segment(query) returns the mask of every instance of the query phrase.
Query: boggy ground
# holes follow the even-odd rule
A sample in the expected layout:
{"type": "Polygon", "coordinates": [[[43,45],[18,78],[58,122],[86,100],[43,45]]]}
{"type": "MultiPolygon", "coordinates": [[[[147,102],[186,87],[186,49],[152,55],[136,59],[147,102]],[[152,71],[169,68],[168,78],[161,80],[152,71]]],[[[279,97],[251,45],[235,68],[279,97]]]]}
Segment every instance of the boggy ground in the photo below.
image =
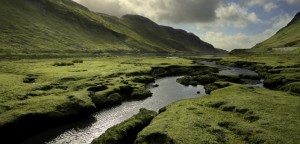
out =
{"type": "Polygon", "coordinates": [[[0,65],[0,134],[3,139],[13,142],[19,142],[42,130],[88,116],[94,111],[115,105],[127,100],[142,99],[152,95],[146,88],[146,84],[154,81],[154,77],[192,73],[200,70],[200,69],[216,71],[217,69],[203,66],[197,66],[190,60],[178,58],[142,57],[104,57],[106,58],[58,59],[15,60],[1,60],[0,65]],[[10,136],[14,136],[18,139],[10,139],[10,136]]]}
{"type": "Polygon", "coordinates": [[[210,58],[212,57],[191,57],[188,59],[201,60],[215,61],[219,64],[250,69],[255,71],[259,73],[259,74],[264,80],[263,84],[267,88],[275,90],[279,90],[286,91],[297,94],[300,94],[300,60],[298,55],[296,56],[291,55],[277,56],[276,55],[272,56],[254,56],[250,55],[246,56],[238,56],[230,55],[229,56],[210,58]]]}
{"type": "MultiPolygon", "coordinates": [[[[187,85],[204,84],[207,92],[211,94],[203,97],[179,101],[171,104],[160,110],[160,114],[154,118],[150,124],[138,133],[135,143],[142,144],[173,144],[190,143],[188,144],[210,143],[299,143],[300,123],[300,114],[299,110],[300,106],[299,87],[296,83],[299,83],[299,61],[293,57],[284,57],[280,58],[274,57],[244,57],[229,56],[225,57],[190,57],[188,58],[196,61],[200,60],[215,61],[220,64],[251,69],[257,71],[260,77],[265,78],[264,86],[271,89],[242,85],[236,83],[243,83],[242,79],[259,79],[259,77],[243,75],[235,76],[217,74],[215,71],[202,71],[189,74],[185,77],[178,79],[178,82],[187,85]],[[280,83],[268,82],[277,77],[282,77],[280,83]]],[[[116,127],[121,128],[122,123],[116,127]]]]}

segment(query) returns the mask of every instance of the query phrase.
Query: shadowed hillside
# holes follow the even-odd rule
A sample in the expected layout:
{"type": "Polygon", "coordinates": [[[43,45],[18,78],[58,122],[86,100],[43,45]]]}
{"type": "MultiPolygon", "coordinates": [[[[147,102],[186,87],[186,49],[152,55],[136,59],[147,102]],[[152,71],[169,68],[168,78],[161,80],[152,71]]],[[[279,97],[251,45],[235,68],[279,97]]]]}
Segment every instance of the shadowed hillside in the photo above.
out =
{"type": "Polygon", "coordinates": [[[160,26],[148,19],[140,16],[131,15],[127,15],[120,18],[115,17],[104,14],[95,13],[90,11],[86,8],[70,0],[10,0],[10,1],[0,1],[0,54],[3,55],[91,55],[107,53],[123,54],[134,53],[171,54],[215,54],[224,53],[224,51],[218,50],[211,45],[202,41],[195,35],[182,30],[176,30],[170,27],[160,26]]]}

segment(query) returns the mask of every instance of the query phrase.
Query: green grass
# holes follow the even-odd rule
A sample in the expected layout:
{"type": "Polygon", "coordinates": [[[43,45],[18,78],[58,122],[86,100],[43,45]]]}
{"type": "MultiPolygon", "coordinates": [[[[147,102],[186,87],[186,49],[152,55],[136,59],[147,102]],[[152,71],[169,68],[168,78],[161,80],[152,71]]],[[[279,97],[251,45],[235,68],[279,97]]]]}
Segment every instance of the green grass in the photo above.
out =
{"type": "Polygon", "coordinates": [[[139,83],[145,81],[137,81],[137,79],[141,79],[148,76],[143,76],[127,75],[136,72],[141,72],[143,71],[149,73],[152,67],[165,67],[169,65],[191,65],[191,61],[183,59],[153,58],[116,57],[114,58],[97,58],[99,59],[87,58],[83,59],[84,63],[76,63],[70,66],[53,66],[54,63],[71,63],[74,59],[49,59],[8,61],[2,60],[0,63],[0,70],[1,80],[0,78],[1,96],[0,103],[2,104],[11,101],[18,101],[23,98],[27,102],[27,98],[33,100],[42,96],[46,97],[49,95],[56,95],[59,97],[66,97],[73,92],[78,92],[78,94],[82,94],[89,98],[86,89],[89,87],[103,84],[109,87],[107,91],[111,91],[117,87],[128,84],[121,83],[125,81],[135,86],[140,87],[139,83]],[[31,83],[25,83],[22,81],[32,75],[35,77],[35,82],[31,83]],[[28,95],[28,93],[37,93],[36,91],[40,92],[40,95],[36,97],[28,95]],[[37,90],[44,86],[45,87],[49,86],[54,87],[47,90],[37,90]],[[66,86],[66,90],[60,89],[60,86],[66,86]],[[162,61],[168,63],[168,65],[162,64],[162,61]]]}
{"type": "MultiPolygon", "coordinates": [[[[77,58],[24,60],[2,60],[0,63],[0,91],[1,95],[0,104],[0,128],[7,125],[19,122],[38,121],[43,122],[44,118],[54,120],[79,115],[82,113],[90,113],[96,109],[100,109],[114,105],[119,104],[123,101],[133,99],[141,99],[148,95],[145,84],[151,82],[156,77],[183,74],[188,74],[195,77],[217,72],[216,68],[201,66],[196,66],[192,60],[177,58],[147,57],[105,57],[101,58],[80,58],[80,62],[76,64],[77,58]],[[74,65],[66,66],[53,66],[54,63],[71,63],[74,65]]],[[[297,117],[300,114],[294,111],[294,107],[299,107],[299,97],[292,96],[284,92],[273,91],[248,87],[219,82],[205,87],[212,92],[212,96],[207,96],[202,99],[192,99],[182,103],[179,109],[172,108],[176,103],[168,107],[166,112],[161,113],[158,117],[164,120],[157,123],[153,121],[154,127],[158,126],[157,129],[166,128],[162,131],[146,136],[141,133],[137,141],[143,141],[160,139],[168,143],[186,141],[193,143],[194,138],[192,133],[198,133],[196,140],[203,141],[212,141],[217,142],[227,140],[232,143],[245,141],[254,142],[258,141],[275,142],[269,137],[274,136],[278,137],[279,141],[285,140],[285,136],[293,141],[293,133],[299,128],[290,121],[294,119],[296,124],[299,124],[297,117]],[[211,102],[218,102],[219,100],[226,103],[218,108],[212,108],[205,105],[211,102]],[[275,124],[267,124],[272,128],[271,130],[262,126],[269,121],[275,121],[275,124]],[[281,130],[279,126],[286,125],[290,122],[291,126],[286,130],[281,130]],[[243,111],[248,108],[250,113],[242,114],[235,111],[243,111]],[[289,132],[288,134],[277,134],[278,131],[289,132]],[[270,107],[267,110],[263,109],[266,105],[270,107]],[[204,109],[200,112],[194,112],[199,109],[204,109]],[[233,112],[227,112],[233,108],[235,106],[233,112]],[[175,133],[165,133],[169,130],[175,133]],[[258,119],[260,119],[254,122],[247,122],[258,119]],[[281,124],[278,119],[283,119],[281,124]],[[190,114],[196,113],[195,117],[190,114]],[[218,118],[213,121],[212,117],[218,118]],[[178,135],[179,141],[175,140],[178,135]],[[224,87],[228,87],[223,89],[217,90],[224,87]],[[190,116],[191,121],[187,120],[190,116]],[[269,109],[275,109],[273,112],[269,109]],[[238,123],[233,126],[232,123],[238,123]],[[226,112],[222,111],[223,107],[226,112]],[[171,111],[172,113],[165,115],[171,111]],[[224,125],[220,129],[220,125],[224,125]],[[278,127],[274,126],[277,123],[278,127]]],[[[285,80],[291,82],[283,86],[282,90],[294,92],[298,91],[298,79],[297,74],[300,68],[294,67],[299,64],[297,60],[290,58],[273,58],[261,57],[257,58],[225,57],[220,58],[215,58],[221,63],[226,63],[230,65],[243,65],[254,68],[258,67],[262,70],[269,68],[265,77],[270,77],[278,75],[285,76],[285,80]]],[[[225,82],[233,78],[226,76],[222,76],[225,82]]]]}
{"type": "Polygon", "coordinates": [[[234,76],[212,74],[212,72],[186,76],[178,80],[178,82],[188,85],[203,83],[207,84],[205,87],[206,92],[210,94],[200,98],[179,101],[171,104],[159,112],[162,112],[152,121],[150,125],[141,131],[136,139],[135,143],[188,143],[192,144],[205,143],[296,143],[300,141],[299,136],[300,112],[298,112],[300,99],[299,95],[299,65],[300,61],[293,56],[287,57],[265,57],[250,55],[246,57],[233,56],[219,57],[189,57],[189,59],[196,60],[217,61],[217,63],[223,64],[235,67],[240,67],[255,70],[265,79],[264,85],[274,90],[230,83],[227,82],[239,82],[235,80],[247,78],[254,79],[258,79],[258,77],[244,75],[234,76]],[[277,90],[282,90],[288,92],[281,92],[277,90]]]}
{"type": "Polygon", "coordinates": [[[208,143],[295,143],[299,142],[300,117],[299,106],[300,98],[286,93],[248,86],[237,85],[233,85],[228,87],[214,91],[209,95],[200,98],[178,101],[166,107],[166,111],[165,111],[156,116],[149,126],[144,129],[139,133],[136,143],[159,143],[164,141],[171,143],[187,143],[191,144],[208,143]]]}
{"type": "Polygon", "coordinates": [[[13,134],[4,130],[7,129],[18,129],[14,134],[21,140],[31,135],[26,135],[23,130],[19,130],[24,128],[24,130],[31,126],[36,127],[40,127],[37,125],[57,126],[62,120],[70,118],[76,120],[75,116],[87,115],[96,110],[119,104],[123,101],[137,99],[142,99],[151,95],[146,88],[146,83],[153,81],[153,77],[150,73],[154,66],[163,68],[174,65],[179,66],[193,66],[192,61],[179,58],[175,59],[156,57],[108,57],[106,58],[82,58],[82,63],[72,63],[79,60],[70,58],[60,59],[15,60],[1,60],[0,65],[0,133],[6,135],[13,134]],[[66,66],[53,66],[54,63],[71,63],[74,65],[66,66]],[[23,128],[18,126],[25,124],[23,128]]]}

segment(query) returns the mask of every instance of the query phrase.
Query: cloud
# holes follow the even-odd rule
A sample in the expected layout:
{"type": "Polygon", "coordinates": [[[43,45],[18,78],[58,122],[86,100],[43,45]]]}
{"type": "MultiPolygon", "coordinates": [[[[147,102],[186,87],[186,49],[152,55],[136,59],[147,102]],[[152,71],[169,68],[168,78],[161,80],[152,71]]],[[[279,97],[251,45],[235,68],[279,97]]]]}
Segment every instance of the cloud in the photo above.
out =
{"type": "Polygon", "coordinates": [[[222,32],[207,32],[200,38],[205,41],[210,43],[214,45],[215,47],[224,49],[230,51],[233,49],[238,48],[243,48],[248,47],[254,43],[250,41],[252,40],[246,35],[239,33],[232,35],[228,35],[222,32]]]}
{"type": "Polygon", "coordinates": [[[263,36],[264,34],[267,38],[273,35],[282,28],[286,26],[293,18],[293,15],[290,15],[286,13],[282,14],[281,12],[281,14],[272,18],[271,19],[271,24],[272,22],[271,28],[265,30],[262,34],[263,36]]]}
{"type": "Polygon", "coordinates": [[[217,19],[213,22],[207,22],[197,23],[197,28],[201,30],[201,29],[212,30],[217,30],[220,28],[226,27],[243,28],[247,27],[250,24],[258,24],[263,23],[263,21],[257,17],[256,13],[252,12],[249,12],[249,10],[247,8],[240,5],[236,3],[228,3],[226,4],[224,3],[220,5],[215,11],[217,19]]]}
{"type": "MultiPolygon", "coordinates": [[[[264,21],[258,17],[256,13],[252,11],[252,7],[261,7],[266,12],[271,12],[275,9],[279,8],[279,4],[283,1],[290,4],[295,4],[300,3],[300,0],[240,0],[236,3],[230,2],[225,2],[221,0],[145,0],[72,0],[87,7],[93,11],[100,12],[120,17],[126,14],[138,14],[149,18],[160,23],[166,23],[176,25],[180,23],[196,25],[199,31],[204,32],[202,34],[198,34],[202,40],[206,41],[212,44],[216,47],[231,50],[237,48],[249,48],[273,35],[281,28],[287,24],[292,18],[289,14],[282,14],[273,18],[264,18],[264,21]],[[253,24],[257,25],[264,24],[264,26],[268,25],[270,27],[259,34],[248,35],[241,33],[228,34],[227,32],[233,30],[233,31],[250,28],[252,28],[247,26],[253,24]]],[[[187,27],[181,27],[185,29],[187,27]]]]}
{"type": "Polygon", "coordinates": [[[184,23],[208,22],[216,20],[215,10],[221,2],[221,0],[185,0],[184,2],[181,0],[73,0],[87,7],[93,11],[105,13],[119,17],[126,14],[136,14],[140,15],[145,16],[153,20],[161,22],[184,23]]]}
{"type": "Polygon", "coordinates": [[[230,26],[232,25],[237,28],[243,28],[247,26],[249,22],[250,23],[259,23],[263,21],[261,20],[260,20],[254,12],[249,12],[247,8],[245,7],[243,7],[235,3],[227,3],[229,4],[224,4],[224,6],[218,7],[216,10],[216,15],[219,20],[219,23],[228,23],[226,24],[230,26]]]}
{"type": "Polygon", "coordinates": [[[300,4],[300,1],[298,0],[288,0],[286,1],[290,4],[300,4]]]}
{"type": "MultiPolygon", "coordinates": [[[[263,11],[270,12],[275,9],[279,7],[276,2],[277,1],[271,0],[250,0],[244,1],[246,0],[241,0],[241,3],[244,5],[252,7],[257,6],[261,7],[265,10],[263,11]]],[[[294,0],[289,0],[292,1],[294,0]]]]}
{"type": "Polygon", "coordinates": [[[214,45],[215,47],[224,49],[230,51],[237,48],[241,49],[242,48],[250,48],[254,46],[256,44],[272,36],[273,35],[283,27],[287,25],[287,24],[293,17],[287,14],[282,14],[280,15],[272,18],[271,21],[270,28],[263,31],[262,33],[254,35],[248,35],[240,33],[229,35],[222,32],[209,31],[204,34],[200,35],[201,39],[214,45]]]}
{"type": "Polygon", "coordinates": [[[267,12],[270,12],[274,9],[278,8],[278,5],[274,3],[270,2],[271,3],[266,3],[263,8],[265,8],[263,9],[267,12]]]}

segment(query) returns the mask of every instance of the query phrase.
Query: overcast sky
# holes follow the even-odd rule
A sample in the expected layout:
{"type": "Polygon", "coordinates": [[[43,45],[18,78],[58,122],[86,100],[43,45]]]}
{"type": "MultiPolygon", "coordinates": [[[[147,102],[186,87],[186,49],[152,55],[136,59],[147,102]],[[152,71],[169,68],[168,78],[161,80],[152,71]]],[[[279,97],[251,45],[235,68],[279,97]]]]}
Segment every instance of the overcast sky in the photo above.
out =
{"type": "Polygon", "coordinates": [[[224,49],[229,51],[236,48],[251,48],[257,43],[271,36],[287,24],[300,9],[300,0],[73,0],[89,8],[90,10],[120,17],[126,14],[137,14],[147,17],[161,25],[168,25],[177,28],[183,29],[198,35],[201,39],[214,45],[215,47],[224,49]]]}

